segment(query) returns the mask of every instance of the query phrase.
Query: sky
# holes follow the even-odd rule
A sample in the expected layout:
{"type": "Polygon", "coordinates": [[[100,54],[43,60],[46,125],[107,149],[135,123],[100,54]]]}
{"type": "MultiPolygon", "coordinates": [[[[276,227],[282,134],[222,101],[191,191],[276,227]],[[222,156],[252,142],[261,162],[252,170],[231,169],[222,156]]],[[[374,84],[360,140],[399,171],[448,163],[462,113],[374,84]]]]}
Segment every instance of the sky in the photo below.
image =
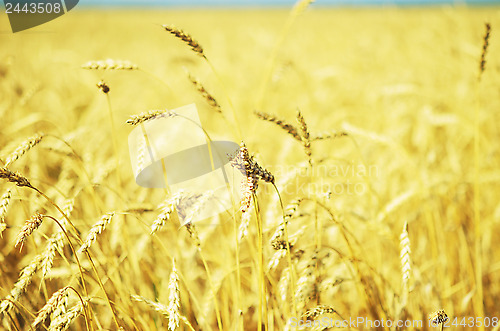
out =
{"type": "MultiPolygon", "coordinates": [[[[79,5],[95,5],[118,6],[143,6],[147,5],[158,6],[228,6],[234,7],[241,6],[292,6],[297,0],[80,0],[79,5]]],[[[314,5],[319,6],[323,5],[327,6],[332,5],[411,5],[420,4],[424,5],[429,4],[468,4],[472,5],[477,4],[496,4],[500,5],[500,0],[317,0],[314,5]]]]}

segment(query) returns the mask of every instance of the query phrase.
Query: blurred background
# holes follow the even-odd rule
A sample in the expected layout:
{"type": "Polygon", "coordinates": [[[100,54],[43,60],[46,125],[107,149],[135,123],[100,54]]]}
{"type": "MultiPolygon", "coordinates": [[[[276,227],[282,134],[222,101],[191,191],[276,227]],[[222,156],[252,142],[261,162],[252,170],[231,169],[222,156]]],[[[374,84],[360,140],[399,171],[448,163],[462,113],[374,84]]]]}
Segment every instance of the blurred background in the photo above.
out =
{"type": "MultiPolygon", "coordinates": [[[[71,220],[83,238],[104,213],[114,211],[118,214],[90,249],[99,275],[117,312],[119,324],[127,330],[167,330],[167,318],[130,298],[132,294],[166,305],[170,302],[169,280],[174,260],[181,279],[180,312],[195,329],[218,330],[217,309],[224,330],[256,330],[265,323],[269,330],[284,330],[292,317],[291,297],[297,299],[299,315],[319,305],[332,306],[341,316],[424,320],[434,311],[444,308],[450,317],[476,316],[497,317],[500,298],[500,245],[494,234],[500,232],[500,98],[500,12],[499,1],[317,1],[293,16],[294,1],[122,1],[82,0],[73,11],[45,24],[13,35],[5,11],[0,12],[0,157],[4,161],[27,138],[41,131],[49,135],[11,166],[61,206],[71,203],[71,220]],[[130,167],[127,139],[132,128],[124,122],[132,115],[154,109],[171,109],[195,102],[202,122],[213,139],[242,140],[229,128],[240,126],[242,138],[261,165],[275,174],[285,208],[298,197],[306,198],[289,225],[294,241],[293,272],[268,243],[282,219],[282,210],[273,186],[262,182],[257,193],[262,219],[263,241],[259,241],[255,212],[240,239],[241,212],[219,217],[219,227],[199,227],[200,250],[174,217],[154,237],[150,233],[166,196],[162,190],[138,187],[130,167]],[[265,112],[297,127],[296,110],[300,109],[312,135],[345,131],[349,136],[311,142],[314,169],[309,167],[303,145],[276,125],[257,118],[255,111],[265,112]],[[407,222],[413,262],[408,289],[403,287],[399,238],[407,222]],[[86,70],[82,64],[104,59],[125,60],[137,65],[137,70],[86,70]],[[160,25],[172,24],[190,34],[204,48],[205,59],[160,25]],[[221,105],[222,115],[215,112],[189,79],[193,75],[221,105]],[[492,30],[482,81],[477,81],[484,40],[486,22],[491,22],[492,30]],[[355,166],[378,169],[373,175],[359,176],[347,171],[355,166]],[[262,258],[266,272],[266,294],[261,292],[262,258]],[[106,96],[96,85],[103,80],[111,90],[106,96]],[[303,286],[286,285],[292,274],[303,286]],[[329,200],[327,187],[346,187],[344,191],[333,191],[329,200]],[[347,191],[349,182],[363,189],[353,193],[347,191]],[[310,181],[322,190],[302,190],[310,181]],[[256,248],[264,242],[261,256],[256,248]],[[207,281],[208,268],[214,283],[207,281]],[[265,310],[265,322],[258,312],[265,310]]],[[[37,210],[57,217],[59,212],[33,192],[1,180],[0,195],[12,188],[12,197],[0,243],[0,298],[8,297],[19,278],[20,271],[36,259],[58,227],[46,220],[20,250],[14,248],[15,239],[26,220],[37,210]]],[[[21,331],[54,292],[69,284],[79,288],[74,256],[66,243],[45,278],[37,272],[11,315],[21,331]]],[[[113,317],[87,258],[82,257],[94,321],[98,328],[116,330],[113,317]]],[[[71,330],[86,330],[85,319],[81,316],[72,322],[71,330]]],[[[15,329],[6,317],[0,328],[15,329]]],[[[68,307],[76,305],[78,299],[72,294],[68,307]]]]}

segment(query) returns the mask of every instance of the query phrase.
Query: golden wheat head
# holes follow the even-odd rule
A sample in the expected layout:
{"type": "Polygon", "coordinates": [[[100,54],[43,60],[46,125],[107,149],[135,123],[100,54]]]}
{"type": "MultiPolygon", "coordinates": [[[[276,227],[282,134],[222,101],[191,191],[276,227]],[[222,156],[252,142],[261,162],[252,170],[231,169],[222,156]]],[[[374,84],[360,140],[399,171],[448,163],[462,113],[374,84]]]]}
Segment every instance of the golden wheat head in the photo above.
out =
{"type": "Polygon", "coordinates": [[[411,271],[411,252],[410,241],[408,233],[408,225],[407,221],[404,225],[403,230],[400,236],[400,256],[402,272],[402,279],[404,287],[408,289],[411,271]]]}
{"type": "Polygon", "coordinates": [[[43,215],[37,212],[30,218],[30,219],[25,222],[25,224],[20,232],[17,237],[15,247],[21,245],[20,249],[23,249],[22,248],[27,237],[28,237],[42,224],[43,220],[43,215]]]}
{"type": "Polygon", "coordinates": [[[137,115],[133,115],[125,122],[128,124],[135,126],[144,122],[151,120],[155,118],[166,117],[171,117],[176,116],[176,114],[168,110],[151,110],[149,111],[143,112],[137,115]]]}
{"type": "Polygon", "coordinates": [[[44,306],[39,312],[31,326],[33,330],[35,329],[48,318],[51,313],[59,307],[64,300],[63,300],[66,294],[68,287],[64,287],[54,293],[44,306]]]}
{"type": "Polygon", "coordinates": [[[107,59],[105,60],[89,61],[81,66],[83,69],[94,70],[138,70],[139,68],[138,66],[126,60],[119,60],[107,59]]]}
{"type": "Polygon", "coordinates": [[[18,173],[15,173],[8,169],[4,167],[0,167],[0,178],[5,179],[6,179],[10,182],[14,183],[18,186],[21,187],[25,187],[34,188],[31,184],[28,179],[18,173]]]}
{"type": "Polygon", "coordinates": [[[167,310],[169,318],[169,322],[168,327],[169,331],[174,331],[179,325],[179,320],[180,316],[179,312],[180,306],[180,297],[179,280],[179,276],[176,269],[175,264],[175,260],[173,263],[172,270],[170,276],[168,288],[169,288],[169,303],[167,307],[167,310]]]}
{"type": "Polygon", "coordinates": [[[194,52],[203,57],[205,57],[203,49],[200,44],[189,35],[182,30],[172,25],[162,25],[162,26],[165,30],[184,42],[189,45],[194,52]]]}
{"type": "Polygon", "coordinates": [[[484,72],[486,63],[486,54],[488,49],[491,30],[491,26],[489,23],[485,23],[485,34],[483,38],[483,44],[480,62],[480,76],[484,72]]]}
{"type": "Polygon", "coordinates": [[[25,154],[31,149],[41,142],[44,137],[44,133],[38,133],[31,137],[30,137],[21,143],[6,159],[5,167],[9,167],[13,162],[17,160],[25,154]]]}

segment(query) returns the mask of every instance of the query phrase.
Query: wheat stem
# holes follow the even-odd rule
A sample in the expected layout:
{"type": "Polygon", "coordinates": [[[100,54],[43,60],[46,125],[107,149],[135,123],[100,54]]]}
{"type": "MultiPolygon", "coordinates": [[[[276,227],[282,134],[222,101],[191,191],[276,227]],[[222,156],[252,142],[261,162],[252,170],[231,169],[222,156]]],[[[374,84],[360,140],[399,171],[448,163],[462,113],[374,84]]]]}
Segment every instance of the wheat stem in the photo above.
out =
{"type": "MultiPolygon", "coordinates": [[[[257,245],[258,249],[258,257],[259,287],[259,297],[258,320],[258,330],[261,331],[262,329],[263,316],[267,316],[267,309],[266,300],[264,267],[263,246],[263,240],[262,221],[260,215],[260,211],[257,198],[255,192],[252,192],[253,203],[255,207],[256,223],[258,235],[257,239],[258,241],[257,245]]],[[[264,323],[265,328],[267,331],[267,323],[264,323]]]]}
{"type": "MultiPolygon", "coordinates": [[[[282,221],[284,225],[284,239],[286,243],[287,257],[289,267],[290,277],[290,281],[291,293],[294,293],[296,284],[295,275],[295,268],[292,261],[291,250],[289,239],[288,229],[284,206],[282,200],[281,195],[276,185],[277,184],[272,183],[275,189],[279,199],[280,205],[282,212],[282,221]]],[[[297,304],[294,296],[292,296],[292,310],[293,316],[297,316],[297,304]]]]}
{"type": "MultiPolygon", "coordinates": [[[[218,327],[220,331],[223,330],[221,317],[219,308],[217,300],[217,297],[214,284],[212,278],[211,273],[202,250],[200,241],[195,226],[189,220],[183,224],[189,233],[194,242],[203,264],[207,277],[212,294],[218,327]]],[[[196,206],[191,209],[196,210],[197,208],[196,206]]],[[[192,217],[188,216],[188,220],[192,217]]],[[[197,204],[200,205],[200,203],[197,204]]]]}
{"type": "MultiPolygon", "coordinates": [[[[480,200],[481,193],[480,188],[480,162],[481,152],[479,144],[480,118],[480,99],[479,97],[480,85],[486,64],[486,55],[488,50],[491,27],[489,23],[485,23],[485,34],[483,38],[483,43],[478,78],[475,91],[475,95],[474,128],[474,196],[473,200],[475,243],[475,283],[477,294],[475,297],[475,316],[484,316],[484,305],[483,280],[482,251],[481,234],[482,232],[481,227],[480,200]]],[[[484,331],[484,326],[482,323],[479,329],[484,331]]]]}
{"type": "Polygon", "coordinates": [[[117,187],[121,187],[122,185],[120,170],[119,154],[119,150],[117,140],[116,141],[118,134],[115,125],[110,96],[109,97],[109,93],[105,93],[106,98],[107,102],[108,113],[110,122],[112,138],[113,147],[115,156],[115,160],[116,168],[115,170],[117,179],[117,187]]]}
{"type": "Polygon", "coordinates": [[[118,322],[115,310],[113,304],[112,304],[107,292],[105,289],[98,272],[92,259],[89,251],[87,249],[85,252],[88,259],[96,276],[97,282],[98,280],[99,285],[103,292],[106,298],[107,303],[110,308],[111,312],[112,312],[113,320],[118,331],[120,328],[120,326],[118,322]]]}
{"type": "MultiPolygon", "coordinates": [[[[68,234],[62,224],[55,218],[49,215],[44,215],[44,217],[48,218],[54,221],[61,229],[67,240],[73,255],[74,256],[78,266],[80,274],[82,285],[82,287],[86,296],[88,297],[88,294],[82,266],[72,243],[68,234]]],[[[85,309],[85,306],[83,306],[84,312],[87,317],[87,313],[85,309]]],[[[92,321],[92,317],[89,313],[89,318],[90,322],[92,321]]]]}
{"type": "Polygon", "coordinates": [[[265,69],[263,78],[257,97],[257,109],[262,109],[263,103],[265,96],[266,92],[269,91],[267,87],[271,79],[273,69],[277,60],[279,51],[283,44],[293,24],[296,19],[314,0],[298,0],[291,11],[281,31],[278,41],[274,45],[274,47],[268,59],[265,69]]]}

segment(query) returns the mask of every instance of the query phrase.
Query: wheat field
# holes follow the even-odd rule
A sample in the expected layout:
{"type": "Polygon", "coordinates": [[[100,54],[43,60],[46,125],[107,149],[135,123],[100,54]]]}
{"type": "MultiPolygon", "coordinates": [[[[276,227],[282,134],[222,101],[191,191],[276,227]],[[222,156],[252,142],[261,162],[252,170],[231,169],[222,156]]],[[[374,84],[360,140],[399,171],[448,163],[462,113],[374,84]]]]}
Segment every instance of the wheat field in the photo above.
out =
{"type": "MultiPolygon", "coordinates": [[[[0,329],[14,330],[317,330],[341,328],[355,330],[428,330],[445,326],[459,330],[499,330],[500,310],[500,224],[500,124],[500,11],[499,7],[467,8],[458,7],[333,9],[310,6],[303,0],[295,8],[259,10],[167,10],[90,10],[83,7],[49,23],[24,32],[12,34],[5,14],[0,14],[0,299],[0,329]],[[239,154],[247,164],[243,203],[215,217],[182,225],[176,204],[184,198],[160,188],[146,188],[136,185],[128,150],[131,116],[151,110],[170,110],[195,102],[203,126],[212,139],[246,143],[239,154]],[[173,32],[183,29],[185,35],[169,33],[162,24],[173,24],[173,32]],[[334,323],[362,319],[362,323],[339,325],[334,323]],[[486,38],[486,22],[492,27],[486,38]]],[[[190,198],[193,205],[201,204],[204,194],[190,198]]]]}

